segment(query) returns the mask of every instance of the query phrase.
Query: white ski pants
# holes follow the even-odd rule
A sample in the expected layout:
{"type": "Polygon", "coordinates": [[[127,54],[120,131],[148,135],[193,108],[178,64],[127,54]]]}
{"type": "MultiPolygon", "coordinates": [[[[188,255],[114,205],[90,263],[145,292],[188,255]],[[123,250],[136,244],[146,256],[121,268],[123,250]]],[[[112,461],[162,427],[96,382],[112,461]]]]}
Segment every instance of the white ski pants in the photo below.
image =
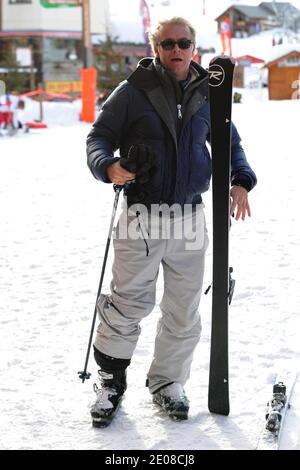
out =
{"type": "Polygon", "coordinates": [[[178,382],[184,385],[189,376],[193,353],[200,337],[201,329],[201,319],[198,311],[203,279],[205,254],[208,244],[203,205],[198,205],[197,209],[181,216],[172,217],[168,212],[162,215],[146,216],[142,212],[138,215],[132,210],[123,210],[118,222],[114,239],[114,249],[113,278],[111,284],[111,295],[101,295],[98,302],[98,310],[100,321],[94,346],[103,353],[116,358],[131,359],[141,330],[139,322],[154,309],[156,298],[156,285],[160,264],[162,264],[164,279],[164,289],[160,307],[162,315],[158,323],[155,345],[154,357],[148,373],[148,386],[152,393],[160,387],[171,382],[178,382]]]}

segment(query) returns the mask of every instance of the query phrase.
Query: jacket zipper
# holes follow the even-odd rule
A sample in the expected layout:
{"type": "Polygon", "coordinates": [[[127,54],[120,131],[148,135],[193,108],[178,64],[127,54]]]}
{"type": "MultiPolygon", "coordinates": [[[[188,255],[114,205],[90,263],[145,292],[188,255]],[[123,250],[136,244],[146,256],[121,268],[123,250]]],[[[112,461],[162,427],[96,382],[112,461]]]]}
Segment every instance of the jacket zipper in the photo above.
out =
{"type": "Polygon", "coordinates": [[[177,104],[178,118],[178,119],[182,119],[182,112],[181,110],[182,106],[181,104],[177,104]]]}

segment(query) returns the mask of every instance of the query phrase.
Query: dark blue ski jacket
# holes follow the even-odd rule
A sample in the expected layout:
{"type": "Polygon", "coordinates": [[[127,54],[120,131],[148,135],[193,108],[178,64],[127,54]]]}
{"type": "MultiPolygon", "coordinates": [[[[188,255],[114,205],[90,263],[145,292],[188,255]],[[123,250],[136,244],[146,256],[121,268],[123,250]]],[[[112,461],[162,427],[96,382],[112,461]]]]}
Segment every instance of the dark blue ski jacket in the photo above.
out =
{"type": "MultiPolygon", "coordinates": [[[[146,58],[142,60],[130,77],[116,88],[105,103],[87,138],[87,150],[88,164],[94,176],[104,182],[109,182],[106,172],[107,167],[118,159],[113,154],[119,148],[120,157],[126,157],[131,144],[143,143],[151,146],[155,154],[156,171],[147,185],[148,204],[162,203],[195,204],[202,202],[201,194],[208,190],[211,177],[211,159],[207,144],[210,140],[210,121],[208,97],[208,72],[194,62],[191,62],[189,83],[183,89],[172,73],[163,67],[157,59],[146,58]]],[[[249,165],[240,142],[241,140],[235,127],[232,123],[231,180],[232,184],[244,186],[249,192],[256,183],[256,177],[249,165]]]]}

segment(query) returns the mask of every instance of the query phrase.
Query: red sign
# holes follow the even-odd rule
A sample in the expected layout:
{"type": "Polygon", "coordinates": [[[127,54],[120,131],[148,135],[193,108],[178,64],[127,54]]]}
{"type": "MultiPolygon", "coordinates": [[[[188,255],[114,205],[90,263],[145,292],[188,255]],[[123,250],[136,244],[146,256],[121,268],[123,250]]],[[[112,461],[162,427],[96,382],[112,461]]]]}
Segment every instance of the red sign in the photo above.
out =
{"type": "Polygon", "coordinates": [[[232,56],[231,41],[231,32],[230,21],[229,17],[226,17],[224,21],[221,24],[221,38],[223,49],[223,55],[227,55],[232,56]]]}

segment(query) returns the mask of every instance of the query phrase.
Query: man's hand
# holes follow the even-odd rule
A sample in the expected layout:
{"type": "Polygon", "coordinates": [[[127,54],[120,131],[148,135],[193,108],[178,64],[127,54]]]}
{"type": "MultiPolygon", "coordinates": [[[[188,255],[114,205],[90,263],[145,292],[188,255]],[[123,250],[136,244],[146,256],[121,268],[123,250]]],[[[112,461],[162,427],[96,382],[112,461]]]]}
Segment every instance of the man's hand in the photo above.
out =
{"type": "Polygon", "coordinates": [[[128,171],[121,167],[121,166],[118,160],[117,162],[110,165],[107,169],[107,175],[111,182],[117,185],[122,186],[126,183],[135,179],[136,174],[128,171]]]}
{"type": "Polygon", "coordinates": [[[244,188],[240,186],[233,186],[230,192],[232,200],[231,199],[230,215],[234,214],[235,209],[237,209],[236,216],[235,214],[235,219],[238,220],[240,219],[240,216],[244,221],[247,214],[250,218],[251,216],[251,212],[250,207],[248,201],[248,191],[244,188]]]}

